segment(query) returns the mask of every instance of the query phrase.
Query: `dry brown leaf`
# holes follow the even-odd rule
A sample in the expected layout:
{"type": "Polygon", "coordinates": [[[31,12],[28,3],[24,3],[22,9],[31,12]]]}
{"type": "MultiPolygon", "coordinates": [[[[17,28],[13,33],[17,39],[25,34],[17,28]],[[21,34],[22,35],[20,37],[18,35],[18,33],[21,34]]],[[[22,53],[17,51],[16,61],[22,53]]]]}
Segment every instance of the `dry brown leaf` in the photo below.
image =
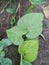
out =
{"type": "Polygon", "coordinates": [[[49,19],[49,6],[47,6],[43,8],[43,12],[44,12],[46,18],[49,19]]]}

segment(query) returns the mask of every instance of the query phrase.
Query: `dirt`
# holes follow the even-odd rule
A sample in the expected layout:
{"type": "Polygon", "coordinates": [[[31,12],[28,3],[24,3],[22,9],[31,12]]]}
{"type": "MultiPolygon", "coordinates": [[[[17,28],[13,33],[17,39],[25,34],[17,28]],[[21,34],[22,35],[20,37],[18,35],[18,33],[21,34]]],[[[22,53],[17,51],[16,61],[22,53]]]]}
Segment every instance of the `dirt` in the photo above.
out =
{"type": "MultiPolygon", "coordinates": [[[[37,59],[31,64],[36,65],[49,65],[49,29],[47,28],[47,24],[49,24],[49,20],[47,19],[45,18],[47,17],[44,17],[43,24],[43,35],[45,36],[46,40],[43,40],[40,36],[39,39],[39,43],[40,41],[39,47],[39,51],[37,59]]],[[[3,39],[1,38],[6,38],[7,37],[6,32],[6,30],[10,28],[10,25],[9,24],[11,17],[8,15],[9,14],[4,11],[4,13],[0,15],[0,38],[3,39]]],[[[12,45],[10,46],[9,47],[5,49],[6,53],[6,57],[8,57],[12,59],[13,63],[13,65],[21,65],[19,64],[20,62],[20,56],[17,49],[19,48],[13,45],[12,45]]],[[[24,1],[26,0],[22,0],[21,3],[21,15],[22,17],[25,13],[25,12],[30,5],[31,4],[27,1],[29,0],[24,1]]],[[[39,13],[40,12],[44,14],[42,8],[41,7],[37,5],[31,12],[38,12],[39,13]]],[[[2,2],[4,3],[0,3],[0,12],[2,10],[5,5],[7,1],[2,2]]],[[[13,7],[14,5],[16,9],[19,2],[18,0],[17,2],[13,2],[13,7]]],[[[17,24],[18,18],[18,13],[16,16],[16,21],[15,26],[17,24]]],[[[46,0],[47,3],[45,5],[46,7],[49,3],[49,0],[46,0]]],[[[8,6],[9,8],[9,5],[8,6]]]]}

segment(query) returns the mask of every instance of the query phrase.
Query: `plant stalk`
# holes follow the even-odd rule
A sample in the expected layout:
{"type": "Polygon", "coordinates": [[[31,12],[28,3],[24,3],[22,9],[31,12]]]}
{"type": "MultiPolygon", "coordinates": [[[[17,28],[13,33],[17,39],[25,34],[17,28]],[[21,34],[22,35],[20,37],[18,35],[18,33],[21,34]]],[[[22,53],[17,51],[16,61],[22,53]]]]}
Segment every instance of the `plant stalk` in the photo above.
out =
{"type": "Polygon", "coordinates": [[[21,54],[20,65],[22,65],[22,54],[21,54]]]}
{"type": "Polygon", "coordinates": [[[30,12],[34,7],[34,5],[33,5],[29,6],[29,7],[25,13],[25,14],[30,13],[30,12]]]}

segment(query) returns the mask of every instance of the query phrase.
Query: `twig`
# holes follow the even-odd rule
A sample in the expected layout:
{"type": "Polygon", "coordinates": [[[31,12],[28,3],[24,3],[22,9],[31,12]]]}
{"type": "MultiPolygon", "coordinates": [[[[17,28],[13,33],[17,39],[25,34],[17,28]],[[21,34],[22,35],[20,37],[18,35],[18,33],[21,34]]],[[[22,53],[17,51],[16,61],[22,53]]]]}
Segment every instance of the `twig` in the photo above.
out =
{"type": "Polygon", "coordinates": [[[17,9],[16,8],[16,13],[17,13],[20,7],[20,3],[19,2],[17,9]]]}
{"type": "Polygon", "coordinates": [[[7,6],[8,6],[9,2],[8,0],[8,2],[1,11],[0,14],[2,14],[7,6]]]}
{"type": "MultiPolygon", "coordinates": [[[[18,6],[16,10],[16,14],[17,14],[18,10],[19,12],[20,4],[18,4],[18,6]]],[[[16,15],[15,14],[12,18],[15,18],[16,15]]]]}
{"type": "Polygon", "coordinates": [[[20,18],[20,9],[21,5],[20,7],[21,0],[19,2],[19,20],[20,18]]]}

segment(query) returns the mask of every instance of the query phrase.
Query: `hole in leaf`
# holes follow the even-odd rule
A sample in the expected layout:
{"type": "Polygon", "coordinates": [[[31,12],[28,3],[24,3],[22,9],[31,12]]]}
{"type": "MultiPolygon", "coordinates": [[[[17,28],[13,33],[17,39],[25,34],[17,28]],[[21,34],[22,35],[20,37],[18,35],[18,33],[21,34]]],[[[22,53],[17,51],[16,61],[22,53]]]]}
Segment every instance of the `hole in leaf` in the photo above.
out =
{"type": "Polygon", "coordinates": [[[24,40],[24,42],[27,38],[26,35],[23,35],[22,37],[24,40]]]}

